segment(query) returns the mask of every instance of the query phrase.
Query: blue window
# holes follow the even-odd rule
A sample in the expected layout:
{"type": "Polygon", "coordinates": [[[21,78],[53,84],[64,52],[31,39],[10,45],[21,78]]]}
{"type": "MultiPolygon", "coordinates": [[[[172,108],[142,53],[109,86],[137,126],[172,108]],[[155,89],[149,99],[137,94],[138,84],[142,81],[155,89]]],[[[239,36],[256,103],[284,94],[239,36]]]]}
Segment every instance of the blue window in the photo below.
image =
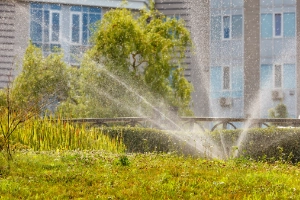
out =
{"type": "MultiPolygon", "coordinates": [[[[61,10],[61,6],[58,4],[50,4],[50,9],[53,10],[61,10]]],[[[45,5],[47,5],[46,3],[45,5]]]]}
{"type": "Polygon", "coordinates": [[[52,34],[51,34],[52,36],[51,40],[55,42],[58,42],[59,40],[59,36],[60,24],[59,20],[60,18],[60,14],[55,12],[55,14],[53,11],[52,16],[52,34]]]}
{"type": "Polygon", "coordinates": [[[263,65],[261,66],[260,77],[261,89],[284,88],[285,89],[295,89],[296,85],[296,79],[295,64],[276,64],[274,65],[263,65]]]}
{"type": "Polygon", "coordinates": [[[96,22],[100,20],[101,18],[101,8],[94,7],[78,6],[73,6],[70,8],[71,12],[72,23],[71,32],[71,39],[72,43],[87,45],[89,44],[89,40],[92,35],[94,30],[96,26],[95,27],[96,22]]]}
{"type": "Polygon", "coordinates": [[[31,3],[31,8],[43,9],[41,8],[43,8],[43,4],[37,3],[31,3]]]}
{"type": "Polygon", "coordinates": [[[84,44],[88,44],[88,36],[89,30],[88,32],[89,24],[89,18],[87,13],[84,13],[83,16],[83,26],[82,30],[83,28],[82,33],[82,43],[84,44]]]}
{"type": "Polygon", "coordinates": [[[225,39],[229,39],[230,37],[230,16],[223,16],[223,38],[225,39]]]}
{"type": "Polygon", "coordinates": [[[49,28],[50,24],[48,23],[50,23],[49,18],[50,20],[50,12],[47,10],[45,10],[44,13],[44,25],[43,23],[44,27],[43,29],[44,35],[44,42],[49,42],[49,37],[50,39],[49,34],[49,28]]]}
{"type": "Polygon", "coordinates": [[[72,38],[71,38],[73,43],[80,43],[80,15],[78,14],[73,14],[72,17],[72,38]]]}
{"type": "Polygon", "coordinates": [[[43,51],[49,51],[51,50],[50,46],[52,47],[53,45],[59,47],[60,37],[60,14],[61,6],[58,4],[49,4],[31,3],[30,6],[31,19],[30,20],[30,37],[33,43],[34,44],[39,47],[43,48],[43,51]]]}
{"type": "Polygon", "coordinates": [[[82,7],[80,6],[73,6],[69,9],[72,11],[76,11],[81,12],[82,11],[82,7]]]}
{"type": "Polygon", "coordinates": [[[101,13],[101,9],[96,7],[90,7],[90,10],[88,10],[92,13],[101,13]]]}
{"type": "Polygon", "coordinates": [[[261,38],[265,38],[280,37],[295,37],[296,27],[295,29],[296,24],[295,13],[277,13],[273,14],[261,14],[261,38]]]}
{"type": "Polygon", "coordinates": [[[31,40],[34,42],[42,42],[42,29],[43,25],[42,21],[43,17],[43,13],[42,10],[31,10],[31,26],[30,30],[31,40]]]}
{"type": "Polygon", "coordinates": [[[277,13],[273,16],[275,16],[275,28],[274,33],[275,31],[275,36],[282,36],[282,15],[279,13],[277,13]]]}

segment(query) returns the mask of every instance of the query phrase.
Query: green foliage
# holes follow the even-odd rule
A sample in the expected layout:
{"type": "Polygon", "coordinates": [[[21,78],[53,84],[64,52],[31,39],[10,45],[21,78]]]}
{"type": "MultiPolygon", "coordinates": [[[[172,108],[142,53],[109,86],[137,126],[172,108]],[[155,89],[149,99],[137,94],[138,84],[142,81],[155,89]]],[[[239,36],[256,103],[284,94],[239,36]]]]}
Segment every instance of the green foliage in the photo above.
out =
{"type": "Polygon", "coordinates": [[[129,166],[130,164],[130,162],[127,156],[125,155],[121,155],[123,156],[120,156],[118,160],[118,164],[122,166],[129,166]]]}
{"type": "Polygon", "coordinates": [[[125,117],[142,115],[138,112],[139,108],[145,112],[150,109],[148,105],[140,100],[139,94],[143,89],[143,83],[139,84],[139,87],[127,86],[121,83],[119,78],[116,78],[103,67],[92,61],[88,54],[86,54],[80,68],[79,69],[73,68],[71,72],[71,83],[70,98],[66,101],[61,103],[58,113],[68,117],[125,117]]]}
{"type": "MultiPolygon", "coordinates": [[[[296,128],[273,128],[255,129],[251,129],[246,132],[246,138],[237,151],[238,151],[238,156],[248,157],[259,160],[262,159],[285,161],[290,161],[295,163],[300,161],[300,129],[296,128]]],[[[237,143],[239,137],[243,130],[223,130],[221,131],[214,131],[212,135],[218,145],[222,145],[227,151],[229,155],[232,154],[237,143]]]]}
{"type": "Polygon", "coordinates": [[[0,151],[2,151],[5,147],[5,140],[3,136],[4,135],[0,135],[0,151]]]}
{"type": "Polygon", "coordinates": [[[199,156],[199,155],[194,146],[191,146],[184,141],[182,141],[176,137],[176,134],[182,134],[180,133],[173,134],[167,131],[158,130],[149,128],[129,127],[101,127],[102,134],[107,135],[114,139],[121,139],[126,148],[126,152],[131,153],[136,153],[159,152],[163,152],[168,153],[172,152],[181,155],[186,155],[190,156],[195,155],[199,156]]]}
{"type": "Polygon", "coordinates": [[[62,61],[63,55],[58,53],[49,55],[48,57],[44,58],[41,50],[30,43],[25,53],[21,72],[12,83],[11,83],[5,88],[0,90],[0,132],[4,139],[4,145],[8,160],[12,160],[10,141],[11,143],[11,136],[17,129],[20,124],[33,117],[41,114],[47,110],[51,110],[51,106],[55,105],[60,101],[65,99],[68,95],[68,76],[66,64],[62,61]]]}
{"type": "Polygon", "coordinates": [[[7,101],[6,100],[7,96],[5,92],[5,90],[1,89],[0,92],[0,107],[2,107],[6,105],[7,101]]]}
{"type": "Polygon", "coordinates": [[[102,127],[101,130],[102,133],[111,137],[112,138],[121,138],[125,146],[126,146],[127,152],[138,152],[142,153],[147,152],[167,152],[171,150],[171,137],[167,135],[167,133],[162,131],[148,128],[123,127],[102,127]]]}
{"type": "Polygon", "coordinates": [[[286,105],[282,103],[279,103],[276,107],[269,110],[269,117],[272,118],[286,118],[288,117],[288,113],[286,105]]]}
{"type": "Polygon", "coordinates": [[[57,53],[50,54],[48,57],[44,58],[41,50],[30,43],[26,50],[23,61],[22,70],[15,80],[12,89],[12,98],[19,110],[20,109],[34,111],[39,113],[45,110],[49,105],[54,104],[65,99],[68,95],[69,75],[66,64],[63,61],[63,54],[57,53]]]}
{"type": "Polygon", "coordinates": [[[191,115],[190,105],[192,86],[184,77],[184,68],[181,64],[182,59],[184,58],[186,49],[191,43],[189,32],[185,27],[182,20],[178,21],[174,19],[164,17],[163,15],[154,10],[146,11],[136,14],[126,9],[119,9],[111,10],[104,15],[95,32],[93,39],[94,46],[84,57],[81,67],[76,73],[73,88],[79,89],[79,91],[74,91],[68,101],[61,106],[61,110],[65,113],[75,116],[105,117],[147,115],[151,109],[150,103],[156,107],[163,103],[167,105],[167,110],[170,107],[178,107],[180,115],[191,115]],[[78,114],[77,110],[83,111],[78,114]]]}

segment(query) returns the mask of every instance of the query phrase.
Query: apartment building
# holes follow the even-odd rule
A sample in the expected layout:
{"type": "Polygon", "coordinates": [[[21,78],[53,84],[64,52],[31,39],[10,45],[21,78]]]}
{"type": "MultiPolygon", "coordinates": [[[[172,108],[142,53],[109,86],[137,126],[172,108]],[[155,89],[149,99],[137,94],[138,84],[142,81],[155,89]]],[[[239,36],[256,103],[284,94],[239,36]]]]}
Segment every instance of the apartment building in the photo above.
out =
{"type": "MultiPolygon", "coordinates": [[[[298,13],[300,8],[300,1],[294,0],[202,0],[198,1],[188,0],[155,0],[156,8],[167,16],[184,19],[191,31],[194,42],[193,53],[187,51],[187,57],[183,64],[187,67],[185,75],[195,88],[192,105],[196,116],[215,117],[268,117],[268,110],[281,102],[287,105],[289,116],[294,118],[300,116],[300,71],[297,66],[300,56],[296,56],[299,48],[300,28],[298,13]]],[[[57,47],[64,49],[66,61],[76,65],[78,57],[89,45],[88,40],[91,34],[89,27],[96,21],[100,19],[107,10],[121,5],[121,0],[100,0],[96,1],[88,0],[81,2],[77,0],[20,0],[16,1],[9,0],[0,2],[0,87],[4,87],[15,72],[11,70],[21,59],[29,40],[42,49],[46,56],[57,47]]],[[[127,7],[134,10],[149,6],[149,2],[145,0],[133,0],[128,2],[127,7]]]]}
{"type": "Polygon", "coordinates": [[[212,0],[209,5],[210,15],[210,69],[210,115],[222,117],[268,117],[268,110],[274,107],[279,103],[284,103],[288,109],[289,117],[297,117],[299,114],[298,82],[297,57],[297,47],[299,39],[297,35],[297,13],[300,3],[295,0],[259,0],[247,1],[225,0],[212,0]]]}
{"type": "Polygon", "coordinates": [[[191,76],[189,77],[195,88],[193,99],[194,110],[197,116],[226,117],[268,117],[268,110],[275,107],[278,103],[283,103],[287,106],[289,117],[295,118],[300,115],[299,71],[297,64],[300,58],[297,54],[299,47],[299,25],[297,14],[300,7],[300,2],[295,0],[236,0],[184,1],[158,0],[157,7],[166,14],[182,14],[183,9],[187,15],[183,15],[191,31],[194,42],[196,55],[191,54],[189,68],[191,76]]]}
{"type": "MultiPolygon", "coordinates": [[[[42,49],[45,56],[54,51],[58,48],[62,49],[65,55],[65,61],[72,65],[77,65],[81,54],[89,47],[89,39],[91,35],[91,28],[96,21],[100,20],[105,12],[112,8],[120,7],[123,3],[122,0],[87,0],[83,1],[75,0],[3,0],[0,3],[0,88],[5,87],[9,81],[13,79],[18,72],[18,65],[20,65],[25,50],[30,40],[34,44],[42,49]]],[[[133,11],[149,7],[149,0],[129,0],[125,6],[133,11]]]]}

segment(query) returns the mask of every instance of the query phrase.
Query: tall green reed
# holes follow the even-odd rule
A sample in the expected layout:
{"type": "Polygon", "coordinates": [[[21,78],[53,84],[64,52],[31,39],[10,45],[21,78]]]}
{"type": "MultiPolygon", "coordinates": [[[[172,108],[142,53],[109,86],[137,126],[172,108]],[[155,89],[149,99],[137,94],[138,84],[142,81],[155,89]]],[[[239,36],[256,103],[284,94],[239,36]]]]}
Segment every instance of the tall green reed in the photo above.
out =
{"type": "Polygon", "coordinates": [[[84,124],[73,124],[57,119],[47,118],[49,119],[32,119],[25,122],[16,130],[12,136],[12,140],[28,146],[34,150],[38,151],[57,150],[103,150],[115,153],[125,152],[125,147],[121,140],[117,138],[112,140],[109,136],[102,134],[100,129],[89,127],[84,124]]]}

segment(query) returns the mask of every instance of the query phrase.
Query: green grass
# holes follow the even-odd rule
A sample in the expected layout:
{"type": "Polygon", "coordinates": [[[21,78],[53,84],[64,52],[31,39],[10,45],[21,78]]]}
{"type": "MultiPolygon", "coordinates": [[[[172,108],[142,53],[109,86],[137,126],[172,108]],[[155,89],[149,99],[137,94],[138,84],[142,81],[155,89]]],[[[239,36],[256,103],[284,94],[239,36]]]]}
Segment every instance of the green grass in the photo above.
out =
{"type": "Polygon", "coordinates": [[[300,167],[296,165],[277,163],[256,162],[247,160],[239,160],[219,161],[182,157],[171,154],[113,154],[100,151],[53,151],[42,152],[27,151],[15,153],[10,172],[6,168],[5,160],[0,156],[0,199],[126,199],[300,199],[300,167]]]}

